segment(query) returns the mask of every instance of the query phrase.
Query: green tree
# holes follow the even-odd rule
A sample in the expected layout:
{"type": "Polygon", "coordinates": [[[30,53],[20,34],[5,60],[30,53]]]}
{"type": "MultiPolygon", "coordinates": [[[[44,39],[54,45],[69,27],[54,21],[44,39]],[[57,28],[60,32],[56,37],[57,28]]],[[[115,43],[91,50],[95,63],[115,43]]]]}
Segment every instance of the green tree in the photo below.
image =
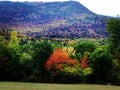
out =
{"type": "Polygon", "coordinates": [[[23,52],[21,56],[20,57],[20,61],[19,62],[21,70],[20,75],[21,73],[21,80],[24,81],[35,81],[31,78],[35,69],[34,66],[34,62],[33,64],[34,61],[32,57],[33,56],[28,53],[23,52]]]}
{"type": "Polygon", "coordinates": [[[114,56],[116,58],[120,61],[120,19],[116,18],[110,18],[112,19],[108,19],[107,22],[107,29],[110,35],[109,42],[110,40],[110,50],[111,52],[114,56]]]}
{"type": "Polygon", "coordinates": [[[9,60],[11,60],[11,58],[8,47],[4,42],[0,42],[0,80],[8,80],[8,74],[9,66],[8,68],[9,64],[9,60]]]}
{"type": "Polygon", "coordinates": [[[110,42],[110,46],[109,46],[111,54],[113,55],[114,61],[115,62],[116,60],[117,64],[115,66],[114,64],[113,78],[113,83],[115,84],[119,84],[120,82],[120,18],[110,18],[112,19],[108,19],[107,22],[107,29],[110,35],[109,42],[110,42]]]}
{"type": "Polygon", "coordinates": [[[33,82],[34,81],[33,74],[33,73],[35,69],[34,65],[35,63],[34,62],[35,60],[33,58],[34,50],[33,46],[30,42],[25,40],[25,42],[21,41],[19,42],[20,44],[21,50],[20,59],[19,57],[19,62],[21,70],[20,75],[21,73],[21,80],[24,81],[29,81],[33,82]]]}
{"type": "Polygon", "coordinates": [[[95,83],[99,83],[103,84],[106,83],[110,83],[112,79],[112,73],[113,67],[113,63],[111,55],[108,53],[106,49],[100,47],[96,49],[92,54],[90,58],[90,65],[93,70],[93,73],[90,78],[91,78],[91,82],[92,81],[95,83]]]}
{"type": "Polygon", "coordinates": [[[9,47],[9,51],[12,56],[12,59],[18,61],[19,61],[19,59],[21,52],[21,48],[19,44],[19,42],[17,36],[17,32],[16,31],[12,31],[11,33],[9,46],[7,47],[9,47]]]}
{"type": "Polygon", "coordinates": [[[45,80],[45,78],[46,80],[48,76],[47,75],[46,76],[47,72],[45,68],[45,64],[49,57],[53,51],[51,44],[47,43],[49,42],[44,41],[42,42],[37,42],[34,47],[34,53],[33,57],[35,65],[35,69],[34,74],[35,78],[33,78],[37,81],[39,81],[44,82],[45,80]]]}
{"type": "Polygon", "coordinates": [[[89,52],[90,53],[94,51],[96,47],[96,46],[93,42],[87,41],[85,42],[79,42],[75,47],[75,49],[76,59],[80,60],[79,59],[84,56],[85,52],[89,52]]]}
{"type": "Polygon", "coordinates": [[[21,70],[21,66],[19,62],[21,54],[21,50],[17,36],[17,32],[16,31],[12,31],[11,34],[10,38],[10,42],[8,46],[9,50],[9,55],[10,53],[11,59],[9,61],[9,80],[10,80],[14,81],[15,79],[15,81],[20,79],[21,75],[20,77],[21,70]]]}

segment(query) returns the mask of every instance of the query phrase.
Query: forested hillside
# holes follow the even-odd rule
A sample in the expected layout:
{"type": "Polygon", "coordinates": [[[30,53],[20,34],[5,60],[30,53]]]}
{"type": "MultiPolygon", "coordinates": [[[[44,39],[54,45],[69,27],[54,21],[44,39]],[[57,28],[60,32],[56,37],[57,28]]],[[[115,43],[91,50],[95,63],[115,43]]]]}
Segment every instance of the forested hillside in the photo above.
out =
{"type": "Polygon", "coordinates": [[[8,28],[14,28],[19,32],[24,33],[33,37],[40,38],[71,38],[88,37],[92,38],[92,37],[96,38],[103,37],[107,37],[108,35],[106,32],[106,26],[105,22],[108,17],[100,15],[98,15],[94,13],[78,2],[74,1],[60,2],[49,2],[45,3],[41,2],[13,2],[4,1],[0,2],[0,27],[1,29],[8,28]]]}

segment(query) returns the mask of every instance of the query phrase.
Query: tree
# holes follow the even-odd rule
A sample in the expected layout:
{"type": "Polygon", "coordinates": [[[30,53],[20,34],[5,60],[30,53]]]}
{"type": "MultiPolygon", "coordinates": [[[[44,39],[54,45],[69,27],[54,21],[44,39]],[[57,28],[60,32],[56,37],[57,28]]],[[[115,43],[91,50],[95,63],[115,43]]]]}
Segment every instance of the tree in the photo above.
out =
{"type": "Polygon", "coordinates": [[[83,69],[87,67],[88,67],[88,63],[87,59],[89,59],[85,56],[81,58],[80,59],[80,65],[82,69],[83,67],[83,69]]]}
{"type": "Polygon", "coordinates": [[[16,31],[12,31],[10,37],[10,42],[8,46],[9,50],[9,55],[10,53],[11,59],[9,61],[9,80],[14,81],[22,79],[21,78],[21,65],[19,61],[20,61],[21,52],[21,48],[19,44],[19,42],[17,36],[17,32],[16,31]]]}
{"type": "Polygon", "coordinates": [[[113,83],[115,84],[119,84],[120,82],[120,18],[110,18],[112,19],[108,19],[107,22],[107,29],[110,35],[109,42],[110,42],[110,46],[109,46],[111,54],[113,55],[114,61],[114,63],[116,59],[118,65],[114,65],[114,70],[113,75],[114,79],[113,77],[113,83]]]}
{"type": "Polygon", "coordinates": [[[75,51],[73,47],[71,46],[67,47],[64,47],[63,50],[65,52],[67,52],[65,53],[71,57],[74,57],[75,55],[75,51]]]}
{"type": "Polygon", "coordinates": [[[12,31],[11,33],[10,40],[9,47],[13,47],[16,48],[14,47],[19,46],[18,40],[17,37],[17,32],[16,31],[12,31]]]}
{"type": "Polygon", "coordinates": [[[96,49],[92,54],[90,58],[90,65],[93,70],[93,73],[90,78],[92,78],[90,80],[95,83],[99,83],[103,84],[106,83],[110,83],[112,79],[112,73],[113,67],[113,63],[111,55],[108,53],[106,49],[100,47],[96,49]]]}
{"type": "Polygon", "coordinates": [[[62,49],[58,48],[57,48],[49,58],[46,63],[46,68],[51,71],[53,71],[51,72],[55,75],[60,73],[58,72],[62,72],[60,71],[63,70],[65,64],[70,65],[71,66],[75,64],[77,62],[75,60],[71,60],[66,52],[65,53],[62,49]]]}
{"type": "Polygon", "coordinates": [[[114,57],[118,59],[120,63],[120,19],[116,18],[110,18],[112,19],[108,19],[107,22],[107,29],[110,35],[109,42],[110,40],[110,49],[111,53],[115,56],[114,57]]]}
{"type": "MultiPolygon", "coordinates": [[[[65,53],[67,52],[62,49],[58,48],[57,48],[49,58],[46,63],[46,67],[49,72],[50,72],[50,76],[52,80],[52,81],[57,82],[67,83],[80,82],[84,80],[86,76],[92,73],[92,69],[87,67],[85,62],[85,66],[84,68],[82,67],[81,66],[80,62],[78,60],[74,60],[69,57],[68,53],[65,53]]],[[[84,63],[82,63],[82,65],[83,66],[84,63]]]]}
{"type": "Polygon", "coordinates": [[[96,46],[93,42],[87,41],[85,42],[81,42],[76,45],[75,44],[75,49],[76,59],[78,60],[82,57],[83,57],[85,52],[89,52],[90,53],[94,51],[96,47],[96,46]]]}
{"type": "Polygon", "coordinates": [[[116,59],[117,61],[117,63],[118,64],[114,65],[113,76],[113,83],[115,84],[119,84],[120,82],[120,18],[110,18],[112,19],[108,19],[107,22],[107,29],[110,35],[109,42],[110,40],[110,47],[109,48],[110,52],[114,57],[114,63],[115,61],[116,59]]]}
{"type": "Polygon", "coordinates": [[[47,73],[45,68],[45,64],[49,57],[53,51],[51,44],[47,43],[49,42],[44,41],[42,42],[37,42],[34,47],[34,53],[33,58],[34,62],[33,60],[35,67],[34,73],[35,79],[36,81],[45,82],[47,78],[47,74],[46,76],[47,73]]]}
{"type": "Polygon", "coordinates": [[[83,78],[81,78],[82,76],[82,69],[81,69],[78,61],[70,59],[67,53],[63,49],[57,48],[49,58],[46,63],[46,67],[47,69],[50,73],[50,77],[51,77],[53,81],[58,82],[65,82],[63,83],[68,82],[73,82],[77,80],[78,81],[83,78]]]}
{"type": "Polygon", "coordinates": [[[16,31],[12,31],[11,33],[9,47],[8,45],[9,49],[10,54],[11,53],[13,61],[14,60],[20,61],[19,60],[19,59],[21,52],[21,48],[19,44],[19,42],[17,36],[17,32],[16,31]]]}
{"type": "Polygon", "coordinates": [[[11,61],[11,56],[10,55],[8,46],[3,42],[0,42],[0,80],[8,80],[8,76],[9,64],[10,59],[11,61]]]}

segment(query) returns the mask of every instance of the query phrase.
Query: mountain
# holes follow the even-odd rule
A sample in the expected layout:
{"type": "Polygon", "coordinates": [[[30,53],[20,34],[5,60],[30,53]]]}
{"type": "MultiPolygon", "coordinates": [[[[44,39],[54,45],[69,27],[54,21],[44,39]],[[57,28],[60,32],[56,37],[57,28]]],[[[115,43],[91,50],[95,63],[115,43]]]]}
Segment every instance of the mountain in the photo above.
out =
{"type": "Polygon", "coordinates": [[[106,23],[105,25],[106,20],[108,17],[100,15],[98,15],[94,13],[78,2],[74,1],[58,2],[45,2],[47,3],[41,2],[17,2],[1,1],[0,4],[0,27],[2,30],[6,28],[12,29],[13,28],[17,30],[18,32],[26,34],[36,38],[71,38],[88,37],[92,38],[103,37],[107,37],[108,35],[106,31],[106,23]]]}

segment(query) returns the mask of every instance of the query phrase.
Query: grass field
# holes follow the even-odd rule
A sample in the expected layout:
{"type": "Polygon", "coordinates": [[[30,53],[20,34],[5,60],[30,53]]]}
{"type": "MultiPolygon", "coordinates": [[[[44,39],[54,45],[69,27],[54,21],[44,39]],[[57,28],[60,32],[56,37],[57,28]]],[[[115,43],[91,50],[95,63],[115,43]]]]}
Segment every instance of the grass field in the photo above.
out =
{"type": "Polygon", "coordinates": [[[48,84],[34,83],[26,83],[12,82],[0,82],[0,90],[120,90],[120,87],[119,86],[115,86],[103,85],[91,85],[85,84],[87,85],[81,84],[48,84]]]}

